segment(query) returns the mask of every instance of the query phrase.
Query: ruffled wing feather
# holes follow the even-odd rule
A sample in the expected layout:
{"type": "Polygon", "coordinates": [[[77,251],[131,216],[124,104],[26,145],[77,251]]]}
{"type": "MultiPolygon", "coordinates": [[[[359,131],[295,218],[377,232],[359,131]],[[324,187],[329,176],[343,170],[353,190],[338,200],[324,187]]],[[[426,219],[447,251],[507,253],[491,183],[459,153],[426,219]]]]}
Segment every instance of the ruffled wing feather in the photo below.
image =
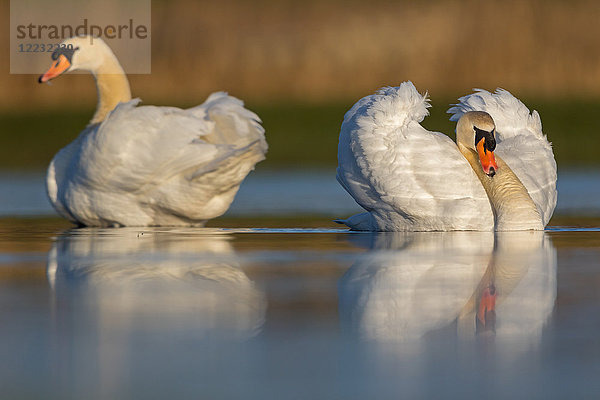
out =
{"type": "Polygon", "coordinates": [[[372,218],[369,230],[456,230],[460,229],[489,230],[493,229],[493,217],[487,196],[475,174],[452,140],[441,133],[427,131],[419,124],[427,114],[428,101],[426,97],[419,94],[411,82],[406,82],[395,88],[385,88],[360,100],[346,115],[341,129],[338,153],[337,179],[359,204],[371,213],[345,222],[354,229],[365,229],[365,218],[372,218]]]}
{"type": "Polygon", "coordinates": [[[241,182],[256,163],[264,159],[267,148],[264,131],[257,116],[243,107],[240,100],[220,92],[212,95],[202,105],[186,110],[173,107],[137,106],[140,100],[119,104],[100,125],[87,127],[77,140],[57,154],[48,175],[50,197],[58,211],[67,210],[71,218],[88,225],[162,225],[177,224],[215,217],[226,211],[241,182]]]}

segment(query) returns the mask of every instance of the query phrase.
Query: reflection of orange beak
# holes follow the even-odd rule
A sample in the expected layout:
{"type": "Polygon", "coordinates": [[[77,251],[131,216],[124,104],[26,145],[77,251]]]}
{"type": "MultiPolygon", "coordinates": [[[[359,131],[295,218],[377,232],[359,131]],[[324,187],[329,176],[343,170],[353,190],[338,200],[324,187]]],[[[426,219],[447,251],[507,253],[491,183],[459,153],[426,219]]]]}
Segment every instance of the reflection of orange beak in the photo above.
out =
{"type": "Polygon", "coordinates": [[[486,174],[490,176],[494,176],[496,171],[498,168],[496,163],[494,154],[492,151],[486,150],[484,145],[485,141],[485,138],[482,138],[476,145],[477,150],[483,170],[486,174]]]}
{"type": "Polygon", "coordinates": [[[482,293],[477,313],[477,318],[481,324],[485,327],[489,320],[495,316],[495,307],[496,297],[497,297],[495,288],[493,284],[486,288],[482,293]],[[491,316],[492,312],[494,312],[494,316],[491,316]]]}
{"type": "Polygon", "coordinates": [[[72,65],[69,61],[64,55],[60,55],[56,61],[52,65],[44,74],[39,77],[39,83],[43,83],[48,81],[60,75],[68,69],[72,65]]]}

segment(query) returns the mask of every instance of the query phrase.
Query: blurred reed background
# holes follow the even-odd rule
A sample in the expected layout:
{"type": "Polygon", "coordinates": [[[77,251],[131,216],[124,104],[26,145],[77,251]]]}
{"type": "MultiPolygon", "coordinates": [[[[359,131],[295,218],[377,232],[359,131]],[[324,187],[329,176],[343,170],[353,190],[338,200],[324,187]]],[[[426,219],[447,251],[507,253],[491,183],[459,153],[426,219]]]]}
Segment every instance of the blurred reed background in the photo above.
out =
{"type": "MultiPolygon", "coordinates": [[[[444,113],[449,104],[476,87],[488,89],[506,88],[541,114],[545,132],[554,144],[559,165],[600,164],[597,154],[600,124],[595,116],[600,109],[600,1],[437,0],[425,1],[285,0],[221,0],[217,2],[182,0],[152,2],[152,74],[130,76],[133,94],[148,104],[190,106],[202,102],[212,91],[223,90],[242,99],[262,117],[271,148],[267,161],[258,168],[289,166],[331,166],[336,164],[337,139],[343,114],[359,98],[381,87],[411,79],[420,91],[428,91],[432,97],[432,116],[424,124],[429,128],[451,134],[454,128],[444,113]]],[[[0,149],[0,168],[43,168],[58,149],[73,139],[91,117],[97,98],[91,76],[73,75],[57,79],[52,86],[39,86],[34,75],[10,75],[7,61],[0,66],[0,149]]],[[[4,54],[8,54],[8,28],[0,31],[4,54]]],[[[8,22],[10,5],[4,0],[0,12],[8,22]]]]}

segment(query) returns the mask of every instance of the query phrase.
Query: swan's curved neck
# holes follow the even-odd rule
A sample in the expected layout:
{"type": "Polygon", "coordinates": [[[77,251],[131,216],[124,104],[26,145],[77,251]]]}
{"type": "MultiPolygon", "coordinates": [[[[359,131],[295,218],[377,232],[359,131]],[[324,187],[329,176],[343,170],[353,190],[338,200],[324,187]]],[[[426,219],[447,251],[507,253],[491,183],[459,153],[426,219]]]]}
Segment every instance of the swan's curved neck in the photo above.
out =
{"type": "Polygon", "coordinates": [[[106,117],[108,113],[114,109],[119,102],[126,102],[131,100],[131,93],[129,83],[125,74],[114,54],[104,54],[103,61],[99,67],[91,71],[95,79],[97,88],[98,100],[96,111],[90,123],[91,124],[102,122],[106,117]]]}
{"type": "Polygon", "coordinates": [[[494,213],[495,223],[495,229],[499,231],[522,230],[543,230],[544,228],[540,214],[525,187],[519,179],[504,161],[496,155],[496,160],[498,167],[495,175],[491,177],[484,173],[479,161],[477,153],[472,149],[468,148],[461,144],[457,146],[468,161],[481,182],[487,194],[494,213]]]}

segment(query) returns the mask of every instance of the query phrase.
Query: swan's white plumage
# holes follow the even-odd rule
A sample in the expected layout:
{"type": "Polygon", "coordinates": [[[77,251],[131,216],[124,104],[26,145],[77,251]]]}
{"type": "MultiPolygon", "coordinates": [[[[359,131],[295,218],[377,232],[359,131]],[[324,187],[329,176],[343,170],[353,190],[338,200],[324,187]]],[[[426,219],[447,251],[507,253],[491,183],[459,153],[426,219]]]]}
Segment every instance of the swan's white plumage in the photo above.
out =
{"type": "Polygon", "coordinates": [[[485,111],[491,115],[496,125],[496,138],[497,144],[496,153],[505,161],[527,189],[541,216],[544,226],[548,223],[556,205],[557,197],[556,185],[557,177],[557,167],[553,154],[551,145],[542,131],[541,119],[536,110],[532,112],[519,100],[507,91],[503,89],[498,89],[493,93],[479,89],[475,93],[460,98],[458,104],[448,110],[452,115],[450,119],[457,122],[464,113],[471,111],[485,111]]]}
{"type": "Polygon", "coordinates": [[[139,100],[131,100],[130,88],[125,74],[112,50],[102,39],[88,36],[67,38],[52,55],[52,66],[39,79],[40,84],[70,71],[83,70],[93,74],[98,91],[98,105],[92,121],[73,142],[58,152],[49,166],[47,177],[47,191],[51,202],[59,214],[78,224],[93,226],[201,225],[207,220],[223,214],[229,207],[242,181],[258,162],[264,159],[268,148],[258,116],[243,107],[243,102],[222,92],[212,94],[203,104],[186,110],[173,107],[138,106],[139,100]]]}
{"type": "MultiPolygon", "coordinates": [[[[358,101],[344,117],[339,140],[337,180],[367,212],[356,215],[342,222],[354,229],[388,231],[473,230],[494,230],[494,217],[488,196],[470,165],[452,140],[444,134],[428,131],[419,124],[428,113],[429,104],[426,95],[420,95],[411,82],[404,82],[399,87],[383,89],[358,101]]],[[[494,119],[499,118],[498,131],[502,128],[508,133],[500,138],[506,142],[496,148],[499,155],[511,154],[505,159],[517,176],[523,180],[546,223],[552,213],[556,198],[552,177],[556,177],[556,168],[550,146],[541,133],[541,124],[536,112],[528,119],[524,129],[520,120],[516,121],[513,115],[529,114],[529,110],[505,90],[493,96],[500,96],[504,106],[491,110],[485,97],[478,102],[468,96],[461,99],[461,104],[453,109],[456,119],[468,110],[488,111],[494,119]],[[542,157],[548,157],[546,149],[550,151],[550,160],[539,160],[539,167],[525,174],[522,167],[535,160],[536,152],[530,151],[542,142],[542,157]],[[536,170],[550,168],[541,174],[541,181],[536,170]]]]}
{"type": "Polygon", "coordinates": [[[61,150],[54,158],[48,170],[47,185],[50,200],[58,213],[76,223],[94,226],[190,225],[198,224],[222,214],[227,210],[241,182],[258,161],[264,160],[267,147],[259,117],[243,107],[242,101],[220,92],[212,94],[202,105],[185,110],[173,107],[138,106],[139,99],[119,104],[102,123],[89,125],[77,139],[61,150]]]}
{"type": "Polygon", "coordinates": [[[474,172],[453,141],[444,134],[428,131],[419,124],[428,113],[429,106],[426,95],[419,94],[411,82],[406,82],[396,88],[386,88],[362,99],[346,114],[341,130],[338,151],[337,179],[342,185],[367,212],[344,221],[350,226],[357,229],[398,231],[417,230],[491,230],[493,226],[493,215],[487,196],[474,172]],[[481,210],[479,214],[472,214],[473,209],[481,210]]]}

